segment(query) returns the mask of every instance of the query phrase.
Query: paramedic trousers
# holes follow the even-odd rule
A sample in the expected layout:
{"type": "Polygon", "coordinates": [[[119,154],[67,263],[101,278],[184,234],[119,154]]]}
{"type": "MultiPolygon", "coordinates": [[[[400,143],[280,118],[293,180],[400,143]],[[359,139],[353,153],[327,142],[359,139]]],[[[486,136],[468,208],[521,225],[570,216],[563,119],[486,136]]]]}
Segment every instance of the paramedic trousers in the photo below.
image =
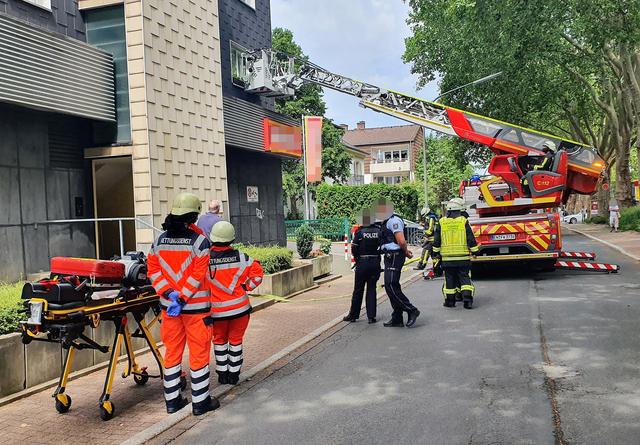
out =
{"type": "Polygon", "coordinates": [[[237,318],[225,320],[215,320],[213,327],[213,341],[216,364],[216,371],[219,376],[228,377],[231,382],[237,382],[243,362],[243,338],[251,316],[247,314],[237,318]]]}

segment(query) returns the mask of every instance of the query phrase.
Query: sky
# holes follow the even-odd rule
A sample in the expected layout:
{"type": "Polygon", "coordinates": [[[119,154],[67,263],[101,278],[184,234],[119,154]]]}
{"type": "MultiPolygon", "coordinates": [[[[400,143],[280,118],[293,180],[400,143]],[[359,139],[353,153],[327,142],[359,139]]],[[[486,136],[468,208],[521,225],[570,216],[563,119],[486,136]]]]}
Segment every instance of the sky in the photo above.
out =
{"type": "MultiPolygon", "coordinates": [[[[405,50],[404,39],[412,34],[406,22],[409,8],[402,0],[271,0],[271,12],[272,28],[280,27],[291,30],[295,41],[312,62],[331,72],[388,89],[430,100],[434,99],[438,94],[437,82],[432,82],[418,92],[414,89],[419,76],[410,73],[410,65],[404,64],[401,58],[405,50]]],[[[367,128],[407,125],[404,121],[359,107],[359,98],[324,88],[324,99],[327,105],[326,117],[332,119],[337,124],[346,124],[353,130],[359,121],[365,121],[367,128]]]]}

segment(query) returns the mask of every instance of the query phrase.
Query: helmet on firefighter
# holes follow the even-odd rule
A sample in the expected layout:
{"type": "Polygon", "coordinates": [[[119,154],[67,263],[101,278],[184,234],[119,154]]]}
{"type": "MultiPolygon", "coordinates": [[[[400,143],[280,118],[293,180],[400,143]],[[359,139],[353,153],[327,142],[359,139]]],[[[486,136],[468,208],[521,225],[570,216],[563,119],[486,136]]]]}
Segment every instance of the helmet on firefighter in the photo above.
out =
{"type": "Polygon", "coordinates": [[[232,224],[226,221],[218,221],[213,227],[210,233],[210,238],[213,243],[230,244],[235,240],[235,230],[232,224]]]}
{"type": "Polygon", "coordinates": [[[174,200],[171,212],[172,215],[177,216],[184,215],[190,213],[194,213],[200,214],[202,206],[200,200],[196,195],[189,193],[182,193],[178,194],[174,200]]]}
{"type": "Polygon", "coordinates": [[[543,143],[542,147],[542,151],[546,152],[545,153],[549,151],[555,152],[555,150],[556,146],[554,142],[549,140],[547,140],[543,143]]]}
{"type": "Polygon", "coordinates": [[[466,209],[466,205],[463,199],[461,198],[452,198],[448,203],[446,207],[448,211],[456,210],[463,211],[466,209]]]}
{"type": "Polygon", "coordinates": [[[430,212],[430,208],[427,206],[425,206],[421,209],[420,214],[420,215],[424,217],[425,216],[430,212]]]}

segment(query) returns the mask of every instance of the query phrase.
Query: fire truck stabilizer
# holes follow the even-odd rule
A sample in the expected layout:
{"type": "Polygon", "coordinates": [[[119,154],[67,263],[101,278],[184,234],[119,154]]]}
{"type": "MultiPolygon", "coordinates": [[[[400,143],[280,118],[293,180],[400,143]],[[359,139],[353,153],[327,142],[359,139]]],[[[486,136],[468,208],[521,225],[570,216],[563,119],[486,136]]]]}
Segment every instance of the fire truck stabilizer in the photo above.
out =
{"type": "Polygon", "coordinates": [[[561,254],[561,258],[580,258],[588,260],[595,260],[597,254],[593,253],[571,252],[567,252],[563,251],[561,254]]]}
{"type": "Polygon", "coordinates": [[[580,270],[585,271],[600,271],[608,273],[618,273],[620,269],[620,266],[615,264],[606,264],[590,262],[576,262],[560,260],[556,262],[556,269],[580,270]]]}

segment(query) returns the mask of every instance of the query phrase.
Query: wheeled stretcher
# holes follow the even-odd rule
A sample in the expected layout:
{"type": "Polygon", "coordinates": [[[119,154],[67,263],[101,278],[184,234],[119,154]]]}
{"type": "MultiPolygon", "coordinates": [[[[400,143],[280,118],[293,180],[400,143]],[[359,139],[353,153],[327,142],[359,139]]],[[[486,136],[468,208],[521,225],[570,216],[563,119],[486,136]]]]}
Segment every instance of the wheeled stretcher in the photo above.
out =
{"type": "MultiPolygon", "coordinates": [[[[112,275],[107,283],[94,275],[72,275],[61,278],[55,274],[52,260],[52,279],[34,283],[26,283],[21,297],[26,300],[25,305],[28,320],[21,324],[22,340],[24,344],[39,341],[59,343],[67,352],[60,381],[53,395],[57,411],[61,413],[68,411],[71,405],[71,398],[65,392],[72,365],[75,350],[90,349],[111,354],[103,392],[99,401],[101,418],[106,421],[114,417],[115,407],[110,398],[118,360],[124,342],[128,363],[122,377],[132,376],[136,384],[143,385],[151,378],[163,378],[164,368],[163,358],[149,330],[160,319],[159,298],[152,286],[146,284],[146,270],[138,271],[137,281],[114,280],[112,275]],[[159,367],[159,375],[149,375],[146,368],[139,365],[136,361],[132,343],[133,337],[145,339],[159,367]],[[114,338],[111,345],[102,345],[93,340],[86,329],[96,329],[102,321],[114,322],[114,338]],[[129,315],[138,323],[135,332],[131,333],[128,327],[129,315]],[[145,319],[150,309],[155,317],[148,325],[145,319]]],[[[181,384],[186,385],[184,377],[181,384]]],[[[85,266],[81,264],[79,270],[85,266]]]]}

